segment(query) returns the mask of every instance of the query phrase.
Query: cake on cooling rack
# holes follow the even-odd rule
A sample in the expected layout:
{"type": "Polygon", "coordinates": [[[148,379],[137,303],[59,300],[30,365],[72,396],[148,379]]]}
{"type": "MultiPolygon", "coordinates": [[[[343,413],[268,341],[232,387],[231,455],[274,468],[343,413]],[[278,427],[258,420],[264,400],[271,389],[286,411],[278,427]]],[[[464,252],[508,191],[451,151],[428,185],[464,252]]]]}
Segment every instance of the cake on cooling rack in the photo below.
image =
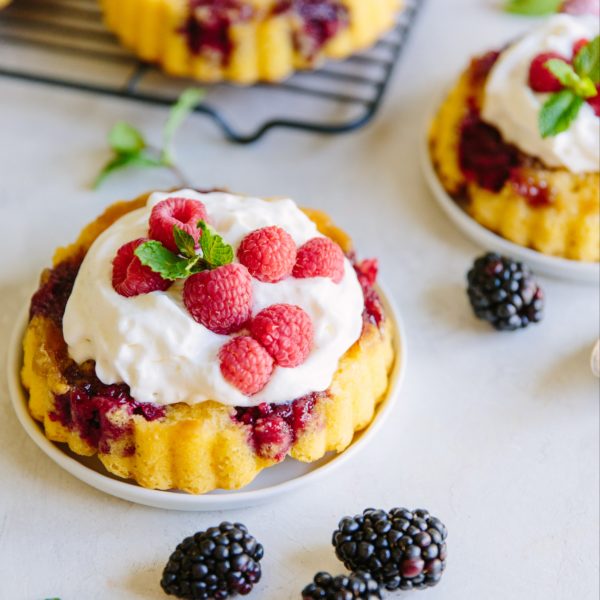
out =
{"type": "Polygon", "coordinates": [[[226,80],[242,84],[248,84],[258,81],[280,81],[297,70],[314,68],[323,58],[341,59],[370,46],[393,25],[402,0],[105,0],[101,0],[106,24],[124,44],[144,60],[157,63],[169,74],[194,78],[207,82],[226,80]]]}
{"type": "Polygon", "coordinates": [[[180,191],[168,194],[156,193],[128,202],[117,203],[84,229],[76,243],[56,251],[53,268],[46,270],[31,303],[30,319],[24,340],[23,383],[28,392],[31,415],[43,423],[46,436],[81,455],[97,455],[109,472],[154,489],[177,489],[198,494],[219,488],[236,489],[248,484],[262,470],[290,457],[311,463],[330,451],[340,452],[347,448],[356,432],[369,425],[387,389],[394,356],[391,325],[373,285],[378,271],[374,259],[357,263],[350,239],[321,212],[300,210],[292,200],[266,200],[215,192],[180,191]]]}
{"type": "Polygon", "coordinates": [[[597,17],[558,15],[547,20],[530,32],[498,52],[491,52],[474,60],[442,104],[431,126],[429,140],[430,155],[439,178],[446,191],[479,223],[515,243],[532,248],[545,254],[581,261],[598,261],[600,257],[600,193],[599,184],[600,146],[599,45],[597,17]]]}

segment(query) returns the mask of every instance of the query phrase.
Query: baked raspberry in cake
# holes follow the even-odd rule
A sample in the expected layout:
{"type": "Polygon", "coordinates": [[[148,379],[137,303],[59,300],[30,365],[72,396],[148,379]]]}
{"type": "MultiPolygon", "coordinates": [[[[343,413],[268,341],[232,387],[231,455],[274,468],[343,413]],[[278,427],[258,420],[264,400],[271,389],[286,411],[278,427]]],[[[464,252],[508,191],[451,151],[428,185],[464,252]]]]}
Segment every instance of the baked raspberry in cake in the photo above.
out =
{"type": "Polygon", "coordinates": [[[101,0],[107,26],[116,33],[123,43],[146,61],[158,63],[169,74],[196,78],[208,82],[227,80],[243,84],[259,81],[277,81],[289,76],[294,70],[312,68],[324,58],[340,59],[371,45],[393,25],[402,0],[166,0],[159,2],[151,0],[101,0]]]}
{"type": "Polygon", "coordinates": [[[439,178],[446,191],[479,223],[511,241],[546,254],[581,261],[598,261],[600,257],[600,192],[599,181],[600,159],[600,74],[597,60],[599,24],[597,17],[558,15],[545,21],[535,29],[499,51],[493,51],[474,59],[440,107],[430,129],[429,141],[430,155],[439,178]]]}
{"type": "Polygon", "coordinates": [[[117,203],[84,229],[76,243],[56,251],[53,268],[46,270],[31,303],[30,319],[24,341],[23,383],[29,394],[31,415],[43,423],[46,436],[82,455],[97,455],[109,472],[154,489],[177,489],[197,494],[217,489],[237,489],[249,483],[262,470],[289,457],[311,463],[330,451],[341,452],[350,444],[355,433],[369,425],[386,391],[395,353],[390,324],[375,288],[377,261],[357,261],[350,239],[322,212],[299,209],[292,200],[266,200],[223,193],[183,190],[171,193],[156,193],[128,202],[117,203]]]}

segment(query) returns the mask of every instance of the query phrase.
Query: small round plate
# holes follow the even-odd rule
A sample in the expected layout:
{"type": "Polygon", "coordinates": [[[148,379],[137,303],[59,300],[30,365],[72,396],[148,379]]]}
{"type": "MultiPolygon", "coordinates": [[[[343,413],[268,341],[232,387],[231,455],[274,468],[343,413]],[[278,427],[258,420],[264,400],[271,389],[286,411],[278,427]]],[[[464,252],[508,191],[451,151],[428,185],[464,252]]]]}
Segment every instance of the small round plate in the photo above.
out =
{"type": "Polygon", "coordinates": [[[97,457],[85,458],[71,452],[65,444],[53,443],[45,437],[42,426],[31,417],[27,406],[27,395],[20,382],[20,373],[22,362],[22,341],[27,322],[27,313],[23,313],[16,326],[10,343],[7,370],[10,396],[15,411],[22,426],[39,448],[61,467],[80,480],[97,489],[114,496],[143,505],[164,509],[191,511],[203,511],[224,510],[250,506],[266,502],[303,486],[319,481],[353,457],[372,440],[394,407],[406,368],[406,344],[403,325],[398,310],[388,295],[380,287],[379,292],[392,325],[396,358],[386,396],[378,407],[372,423],[363,431],[356,434],[350,446],[340,454],[330,453],[315,463],[305,464],[289,458],[277,465],[265,470],[250,484],[240,491],[217,491],[202,495],[192,495],[176,491],[164,491],[147,489],[130,480],[124,480],[113,476],[107,472],[97,457]]]}
{"type": "Polygon", "coordinates": [[[514,243],[494,233],[481,225],[464,211],[446,191],[442,185],[433,166],[430,156],[427,140],[427,133],[422,138],[420,146],[421,163],[424,176],[437,202],[453,223],[470,239],[487,250],[492,250],[527,263],[537,273],[568,280],[596,284],[600,281],[600,265],[596,263],[577,261],[546,255],[532,249],[514,243]]]}

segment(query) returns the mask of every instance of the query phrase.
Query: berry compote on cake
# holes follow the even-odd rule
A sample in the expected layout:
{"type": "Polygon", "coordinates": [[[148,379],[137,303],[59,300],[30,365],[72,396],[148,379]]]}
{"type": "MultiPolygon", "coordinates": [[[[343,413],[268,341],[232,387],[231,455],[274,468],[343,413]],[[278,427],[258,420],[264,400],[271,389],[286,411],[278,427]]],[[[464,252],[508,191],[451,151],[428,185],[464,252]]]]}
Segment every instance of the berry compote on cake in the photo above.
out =
{"type": "Polygon", "coordinates": [[[473,60],[440,108],[431,127],[429,141],[431,158],[444,189],[480,224],[514,242],[546,254],[582,261],[600,261],[600,56],[599,20],[592,16],[573,16],[564,14],[551,17],[535,29],[499,51],[490,52],[473,60]]]}
{"type": "Polygon", "coordinates": [[[370,46],[393,25],[402,0],[165,0],[159,3],[148,0],[102,0],[105,21],[124,43],[144,60],[159,63],[166,72],[210,82],[228,80],[243,84],[259,81],[278,81],[292,74],[295,70],[312,68],[324,58],[341,59],[370,46]]]}
{"type": "Polygon", "coordinates": [[[290,199],[266,200],[215,192],[182,191],[154,194],[129,202],[117,203],[84,229],[77,242],[56,252],[53,269],[46,270],[31,303],[30,318],[24,342],[23,382],[29,393],[29,407],[51,441],[66,442],[75,453],[98,456],[110,473],[133,479],[145,487],[203,493],[217,488],[236,489],[246,485],[263,469],[290,457],[309,463],[331,451],[342,452],[351,442],[355,432],[368,426],[385,392],[394,356],[390,326],[374,286],[378,262],[356,260],[350,239],[320,211],[300,210],[290,199]]]}

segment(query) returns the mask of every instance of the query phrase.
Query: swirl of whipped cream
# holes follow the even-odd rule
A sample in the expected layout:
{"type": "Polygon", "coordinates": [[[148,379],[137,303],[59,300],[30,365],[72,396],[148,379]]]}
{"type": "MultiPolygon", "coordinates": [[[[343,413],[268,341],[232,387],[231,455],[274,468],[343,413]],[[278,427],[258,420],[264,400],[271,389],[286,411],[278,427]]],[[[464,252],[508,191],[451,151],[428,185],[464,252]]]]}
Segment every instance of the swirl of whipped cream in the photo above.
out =
{"type": "Polygon", "coordinates": [[[82,264],[64,314],[63,332],[72,358],[79,363],[91,359],[95,361],[97,377],[105,384],[126,382],[135,400],[165,405],[181,402],[192,404],[213,400],[232,406],[255,406],[261,403],[284,403],[313,392],[326,390],[330,386],[340,358],[361,335],[364,300],[361,288],[351,263],[346,259],[344,277],[338,285],[328,278],[297,279],[290,277],[276,284],[263,283],[253,279],[254,314],[273,304],[287,303],[299,305],[312,317],[314,329],[314,346],[306,362],[295,368],[276,367],[267,386],[255,396],[246,396],[224,379],[220,371],[218,352],[230,337],[214,333],[192,319],[182,301],[182,284],[178,281],[167,291],[125,298],[112,288],[112,260],[123,243],[148,235],[148,221],[153,205],[171,196],[200,200],[205,204],[211,223],[221,236],[236,250],[245,235],[258,228],[274,225],[284,228],[299,246],[319,234],[315,224],[289,199],[270,201],[221,193],[200,194],[188,189],[169,194],[153,193],[145,207],[123,216],[99,236],[89,250],[82,264]]]}
{"type": "Polygon", "coordinates": [[[541,53],[555,52],[568,58],[572,56],[574,43],[583,38],[591,40],[599,33],[600,25],[597,17],[585,16],[577,17],[563,14],[552,17],[503,51],[493,68],[486,83],[482,115],[483,119],[498,128],[506,141],[512,143],[526,153],[537,157],[550,167],[564,167],[573,173],[596,172],[600,169],[600,119],[596,116],[592,107],[585,103],[568,130],[552,137],[543,138],[539,132],[538,119],[541,108],[549,95],[535,92],[528,86],[529,70],[532,60],[541,53]]]}

